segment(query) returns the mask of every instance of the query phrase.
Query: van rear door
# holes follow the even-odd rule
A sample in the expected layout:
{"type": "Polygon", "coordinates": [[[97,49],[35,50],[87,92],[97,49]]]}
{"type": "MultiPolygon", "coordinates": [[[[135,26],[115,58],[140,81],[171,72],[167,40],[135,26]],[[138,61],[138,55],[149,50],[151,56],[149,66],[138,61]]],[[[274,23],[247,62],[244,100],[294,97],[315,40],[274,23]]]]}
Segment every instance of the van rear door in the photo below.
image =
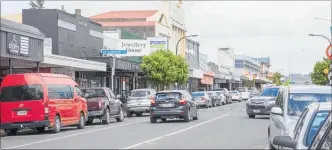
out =
{"type": "MultiPolygon", "coordinates": [[[[0,108],[1,112],[0,117],[0,123],[4,123],[27,122],[45,120],[44,94],[43,89],[41,84],[15,85],[9,85],[5,82],[17,82],[20,80],[25,80],[24,75],[9,75],[14,76],[18,78],[9,77],[4,79],[4,83],[2,85],[0,93],[0,108]]],[[[29,83],[28,81],[24,83],[29,83]]]]}

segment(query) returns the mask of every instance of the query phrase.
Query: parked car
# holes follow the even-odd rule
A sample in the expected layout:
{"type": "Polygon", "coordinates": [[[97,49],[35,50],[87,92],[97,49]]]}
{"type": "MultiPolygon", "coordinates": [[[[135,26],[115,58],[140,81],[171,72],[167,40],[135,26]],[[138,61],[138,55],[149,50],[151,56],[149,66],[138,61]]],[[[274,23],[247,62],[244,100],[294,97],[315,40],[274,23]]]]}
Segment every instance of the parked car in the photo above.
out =
{"type": "Polygon", "coordinates": [[[221,89],[215,89],[212,91],[221,91],[224,95],[226,98],[226,104],[228,104],[232,103],[232,97],[228,90],[229,89],[223,88],[219,88],[221,89]]]}
{"type": "Polygon", "coordinates": [[[226,102],[226,97],[224,95],[221,91],[213,91],[217,94],[218,98],[219,100],[220,98],[221,104],[221,105],[225,105],[227,101],[226,102]]]}
{"type": "Polygon", "coordinates": [[[166,122],[167,117],[168,118],[177,118],[184,119],[185,122],[190,122],[192,118],[194,120],[198,120],[199,115],[198,106],[193,100],[191,96],[187,91],[183,90],[173,90],[169,91],[165,91],[157,92],[155,97],[153,101],[151,103],[150,122],[152,123],[156,123],[158,118],[162,120],[162,122],[166,122]]]}
{"type": "Polygon", "coordinates": [[[250,94],[247,88],[245,87],[238,87],[237,90],[238,91],[241,93],[242,99],[247,100],[250,98],[250,94]]]}
{"type": "Polygon", "coordinates": [[[271,108],[274,106],[277,95],[280,87],[267,87],[269,88],[265,88],[263,92],[259,95],[254,97],[250,99],[246,102],[246,112],[250,119],[251,118],[255,118],[256,115],[270,115],[271,108]]]}
{"type": "Polygon", "coordinates": [[[200,92],[192,92],[191,95],[193,99],[193,101],[195,101],[199,108],[200,107],[205,107],[207,108],[212,107],[212,101],[211,97],[205,92],[204,91],[200,92]]]}
{"type": "Polygon", "coordinates": [[[0,118],[0,128],[5,130],[6,133],[10,135],[16,135],[19,129],[28,128],[35,128],[39,132],[44,132],[46,127],[48,127],[55,133],[60,132],[62,126],[67,126],[76,125],[78,129],[83,129],[88,116],[86,100],[78,85],[71,77],[64,75],[44,73],[27,73],[25,74],[13,74],[5,76],[2,82],[0,96],[0,105],[1,109],[0,118]]]}
{"type": "Polygon", "coordinates": [[[248,91],[250,94],[250,98],[255,96],[259,95],[259,93],[256,87],[248,87],[248,91]]]}
{"type": "Polygon", "coordinates": [[[242,102],[242,97],[239,91],[235,90],[228,92],[230,93],[232,97],[232,101],[237,101],[242,102]]]}
{"type": "Polygon", "coordinates": [[[124,119],[124,114],[123,105],[121,101],[119,99],[119,95],[117,98],[114,94],[109,88],[105,87],[98,87],[94,88],[88,88],[82,89],[83,92],[87,101],[88,113],[88,118],[87,123],[89,124],[93,123],[93,119],[97,118],[101,120],[103,124],[108,124],[111,122],[111,118],[115,118],[117,122],[122,122],[124,119]]]}
{"type": "Polygon", "coordinates": [[[328,102],[324,103],[314,103],[308,106],[301,115],[296,125],[292,135],[286,136],[278,136],[274,137],[273,142],[274,143],[279,147],[279,149],[291,148],[296,149],[308,149],[312,143],[319,130],[324,123],[328,116],[331,112],[331,107],[332,103],[331,102],[328,102]]]}
{"type": "Polygon", "coordinates": [[[275,106],[271,110],[270,119],[268,127],[268,136],[270,147],[278,148],[273,143],[273,138],[276,136],[287,136],[291,135],[298,120],[301,114],[311,103],[320,102],[331,102],[331,88],[328,86],[304,85],[302,86],[291,86],[281,87],[278,94],[277,98],[275,102],[275,106]]]}
{"type": "Polygon", "coordinates": [[[142,116],[143,113],[149,113],[150,109],[151,101],[153,98],[156,92],[154,89],[138,89],[130,91],[130,92],[128,96],[126,107],[127,118],[128,117],[132,117],[133,113],[134,114],[137,116],[142,116]]]}
{"type": "Polygon", "coordinates": [[[222,98],[218,97],[217,93],[214,92],[216,91],[206,91],[206,92],[212,100],[212,107],[216,107],[217,105],[220,106],[221,106],[221,99],[222,98]]]}

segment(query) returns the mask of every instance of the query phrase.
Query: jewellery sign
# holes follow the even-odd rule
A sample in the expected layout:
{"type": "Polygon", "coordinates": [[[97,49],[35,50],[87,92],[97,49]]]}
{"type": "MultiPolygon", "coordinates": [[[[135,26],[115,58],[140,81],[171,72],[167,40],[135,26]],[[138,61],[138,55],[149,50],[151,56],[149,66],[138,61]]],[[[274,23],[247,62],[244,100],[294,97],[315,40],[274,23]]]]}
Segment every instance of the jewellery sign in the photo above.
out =
{"type": "Polygon", "coordinates": [[[152,52],[158,50],[166,50],[168,49],[167,45],[168,45],[167,41],[168,41],[167,37],[147,37],[148,42],[149,40],[150,48],[149,46],[150,52],[152,52]]]}
{"type": "Polygon", "coordinates": [[[147,40],[121,40],[120,42],[119,49],[123,50],[127,50],[127,54],[126,54],[122,56],[144,56],[149,54],[149,48],[148,46],[149,44],[147,40]]]}
{"type": "Polygon", "coordinates": [[[30,38],[19,35],[11,33],[7,33],[7,49],[9,54],[16,54],[23,55],[27,56],[29,53],[29,39],[30,38]]]}

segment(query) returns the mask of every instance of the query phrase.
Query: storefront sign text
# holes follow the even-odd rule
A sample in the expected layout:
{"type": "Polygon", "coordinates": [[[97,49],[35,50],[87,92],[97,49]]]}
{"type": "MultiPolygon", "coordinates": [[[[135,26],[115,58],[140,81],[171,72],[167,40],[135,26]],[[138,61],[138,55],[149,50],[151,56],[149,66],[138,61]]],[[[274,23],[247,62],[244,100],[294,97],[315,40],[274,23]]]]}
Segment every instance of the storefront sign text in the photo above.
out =
{"type": "Polygon", "coordinates": [[[147,40],[149,41],[150,47],[150,52],[152,52],[158,50],[167,50],[167,41],[168,41],[167,37],[148,37],[147,40]]]}
{"type": "Polygon", "coordinates": [[[121,44],[119,49],[126,49],[128,54],[126,55],[131,56],[143,56],[147,54],[148,53],[147,49],[148,51],[148,45],[147,40],[121,40],[121,44]]]}
{"type": "Polygon", "coordinates": [[[27,55],[29,54],[29,39],[30,38],[26,37],[11,33],[8,32],[7,35],[7,45],[8,53],[12,54],[16,54],[27,55]]]}
{"type": "Polygon", "coordinates": [[[116,68],[124,70],[139,70],[139,64],[137,64],[127,61],[125,61],[117,59],[117,61],[116,68]]]}
{"type": "Polygon", "coordinates": [[[111,77],[112,73],[110,72],[94,72],[94,77],[111,77]]]}

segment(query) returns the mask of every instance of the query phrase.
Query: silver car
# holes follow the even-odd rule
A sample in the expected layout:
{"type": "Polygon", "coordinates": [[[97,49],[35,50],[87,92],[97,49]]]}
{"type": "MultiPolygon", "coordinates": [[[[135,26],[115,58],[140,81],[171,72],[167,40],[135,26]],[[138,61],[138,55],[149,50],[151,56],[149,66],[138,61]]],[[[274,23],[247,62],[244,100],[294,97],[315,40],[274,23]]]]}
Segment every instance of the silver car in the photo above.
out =
{"type": "Polygon", "coordinates": [[[311,103],[324,102],[331,102],[331,98],[332,96],[331,91],[331,87],[327,86],[307,85],[303,85],[301,86],[292,86],[284,87],[280,88],[274,107],[271,109],[271,113],[268,128],[268,132],[269,148],[273,149],[278,147],[272,143],[275,136],[291,136],[293,133],[296,124],[302,113],[311,103]]]}
{"type": "Polygon", "coordinates": [[[128,117],[132,117],[133,113],[134,114],[137,116],[142,116],[143,113],[149,113],[150,109],[151,101],[156,93],[157,92],[153,89],[138,89],[130,91],[130,92],[128,96],[126,107],[127,118],[128,117]]]}
{"type": "Polygon", "coordinates": [[[277,94],[278,96],[279,87],[270,87],[265,89],[264,90],[264,91],[257,96],[253,97],[246,102],[246,111],[250,119],[251,118],[255,118],[256,115],[270,115],[270,111],[271,109],[274,105],[276,98],[277,94]]]}
{"type": "Polygon", "coordinates": [[[277,145],[282,149],[286,148],[301,149],[308,149],[312,143],[316,135],[331,111],[331,102],[328,102],[324,103],[314,103],[308,106],[301,115],[296,125],[292,135],[290,136],[278,136],[274,137],[273,142],[273,144],[277,145]]]}
{"type": "Polygon", "coordinates": [[[195,101],[199,108],[200,107],[204,107],[208,108],[210,107],[211,109],[212,105],[212,100],[211,98],[206,92],[202,91],[200,92],[192,92],[191,95],[193,99],[193,101],[195,101]]]}

